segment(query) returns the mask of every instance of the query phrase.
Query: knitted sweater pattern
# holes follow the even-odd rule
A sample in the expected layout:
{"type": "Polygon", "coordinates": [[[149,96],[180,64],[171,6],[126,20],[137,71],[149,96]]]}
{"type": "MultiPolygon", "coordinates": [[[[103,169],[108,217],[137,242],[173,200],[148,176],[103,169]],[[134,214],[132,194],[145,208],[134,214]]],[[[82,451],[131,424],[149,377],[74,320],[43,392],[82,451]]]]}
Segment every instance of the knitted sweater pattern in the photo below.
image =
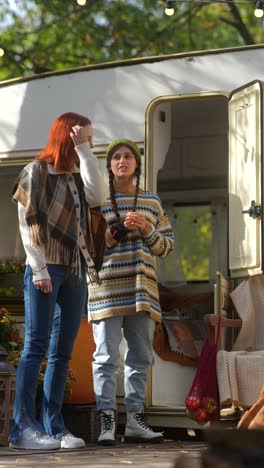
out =
{"type": "MultiPolygon", "coordinates": [[[[147,230],[143,234],[138,230],[129,231],[120,242],[107,244],[100,274],[101,284],[89,283],[88,321],[98,320],[110,317],[130,315],[143,311],[148,312],[153,320],[161,322],[161,314],[157,279],[154,256],[165,256],[173,249],[174,237],[170,223],[161,205],[159,197],[155,193],[141,191],[138,196],[137,211],[145,216],[147,220],[147,230]]],[[[128,211],[132,211],[134,196],[117,192],[116,199],[119,213],[122,221],[128,211]]],[[[108,223],[108,228],[106,234],[106,240],[109,235],[110,229],[116,221],[116,216],[112,209],[111,201],[109,197],[101,209],[108,223]]]]}

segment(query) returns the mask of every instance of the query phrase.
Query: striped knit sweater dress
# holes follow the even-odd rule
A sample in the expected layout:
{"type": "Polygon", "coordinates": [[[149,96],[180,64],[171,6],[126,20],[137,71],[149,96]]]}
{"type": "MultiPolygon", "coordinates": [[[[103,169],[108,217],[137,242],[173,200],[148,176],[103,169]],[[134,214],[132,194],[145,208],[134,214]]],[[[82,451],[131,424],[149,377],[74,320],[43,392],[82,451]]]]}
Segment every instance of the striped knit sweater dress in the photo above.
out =
{"type": "MultiPolygon", "coordinates": [[[[130,231],[118,242],[112,238],[110,228],[118,221],[113,211],[110,197],[101,208],[109,226],[106,232],[106,249],[100,274],[101,284],[89,283],[88,317],[89,321],[104,319],[109,317],[130,315],[142,311],[148,312],[153,320],[161,322],[161,313],[154,256],[165,256],[173,249],[174,237],[170,223],[161,205],[160,199],[155,193],[140,191],[138,195],[137,211],[146,217],[147,225],[144,232],[137,230],[130,231]]],[[[121,220],[124,220],[126,213],[133,210],[134,195],[116,192],[116,200],[121,220]]]]}

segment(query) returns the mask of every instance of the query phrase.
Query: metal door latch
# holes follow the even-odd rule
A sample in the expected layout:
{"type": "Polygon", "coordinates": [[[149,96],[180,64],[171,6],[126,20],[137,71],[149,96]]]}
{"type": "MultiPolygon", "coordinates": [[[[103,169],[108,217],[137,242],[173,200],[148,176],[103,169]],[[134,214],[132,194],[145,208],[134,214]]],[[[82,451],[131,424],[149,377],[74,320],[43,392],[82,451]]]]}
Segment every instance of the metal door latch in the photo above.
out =
{"type": "Polygon", "coordinates": [[[249,214],[249,216],[255,219],[261,217],[261,205],[256,205],[256,203],[254,199],[253,201],[252,199],[250,208],[247,210],[243,210],[242,213],[245,214],[249,214]]]}

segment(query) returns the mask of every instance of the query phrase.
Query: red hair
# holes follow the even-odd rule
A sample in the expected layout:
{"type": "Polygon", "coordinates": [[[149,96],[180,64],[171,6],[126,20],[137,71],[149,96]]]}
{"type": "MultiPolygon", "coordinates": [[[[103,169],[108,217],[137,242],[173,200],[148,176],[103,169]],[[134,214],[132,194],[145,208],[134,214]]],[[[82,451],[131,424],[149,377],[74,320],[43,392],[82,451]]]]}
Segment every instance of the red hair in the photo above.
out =
{"type": "Polygon", "coordinates": [[[36,159],[39,160],[46,160],[48,164],[52,164],[57,171],[68,171],[72,169],[73,162],[77,162],[78,158],[74,148],[74,144],[70,135],[73,126],[78,125],[82,126],[91,125],[91,121],[86,117],[72,112],[68,112],[63,114],[54,121],[50,129],[49,139],[47,144],[43,151],[36,159]]]}

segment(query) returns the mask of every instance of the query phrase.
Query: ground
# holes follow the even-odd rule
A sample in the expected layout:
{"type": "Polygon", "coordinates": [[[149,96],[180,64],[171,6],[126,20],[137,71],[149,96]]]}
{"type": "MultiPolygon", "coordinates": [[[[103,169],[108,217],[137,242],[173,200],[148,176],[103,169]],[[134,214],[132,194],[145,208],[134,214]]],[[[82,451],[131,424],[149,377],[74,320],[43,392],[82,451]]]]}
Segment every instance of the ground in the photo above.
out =
{"type": "Polygon", "coordinates": [[[165,440],[162,444],[150,444],[143,445],[133,444],[125,444],[119,441],[116,446],[103,448],[93,444],[89,444],[83,449],[73,451],[63,450],[49,452],[17,450],[11,450],[7,447],[0,447],[0,468],[23,467],[30,468],[39,466],[43,468],[60,467],[104,468],[113,466],[124,467],[165,468],[201,468],[201,455],[206,449],[206,443],[197,441],[199,442],[169,440],[165,440]]]}

